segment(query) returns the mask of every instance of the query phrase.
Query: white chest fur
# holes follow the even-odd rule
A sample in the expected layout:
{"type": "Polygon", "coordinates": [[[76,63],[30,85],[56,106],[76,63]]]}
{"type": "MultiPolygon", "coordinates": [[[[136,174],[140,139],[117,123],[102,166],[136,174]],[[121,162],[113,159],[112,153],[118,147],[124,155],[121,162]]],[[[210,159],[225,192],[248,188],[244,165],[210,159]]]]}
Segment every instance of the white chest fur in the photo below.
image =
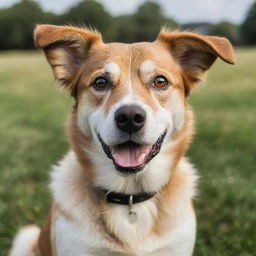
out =
{"type": "Polygon", "coordinates": [[[140,216],[138,219],[139,223],[130,225],[125,218],[122,218],[122,214],[127,210],[120,208],[121,212],[121,215],[116,208],[112,213],[112,218],[117,220],[114,224],[118,230],[120,237],[122,237],[129,241],[131,246],[129,254],[121,248],[112,244],[101,235],[96,227],[93,231],[93,225],[84,226],[70,221],[63,216],[59,215],[54,224],[54,231],[57,256],[108,256],[167,256],[171,255],[176,256],[191,256],[192,254],[195,237],[195,219],[193,213],[188,214],[186,219],[183,219],[179,225],[162,237],[157,239],[153,236],[148,236],[142,233],[141,229],[145,231],[143,224],[148,225],[147,221],[148,215],[143,222],[140,222],[140,216]]]}
{"type": "Polygon", "coordinates": [[[128,217],[129,210],[128,206],[113,204],[108,204],[104,211],[106,228],[101,224],[96,217],[97,213],[83,192],[84,185],[82,173],[79,165],[72,151],[55,169],[52,175],[52,179],[51,188],[53,192],[55,201],[67,212],[73,217],[70,220],[58,213],[55,217],[55,221],[53,225],[57,256],[88,256],[92,255],[105,256],[165,256],[191,256],[193,249],[195,237],[195,217],[190,202],[194,192],[194,171],[189,164],[184,162],[181,167],[186,174],[187,180],[186,189],[176,193],[181,193],[178,199],[170,207],[170,218],[167,218],[166,226],[170,227],[164,234],[158,235],[151,231],[159,215],[156,198],[152,198],[144,202],[134,205],[137,215],[137,221],[133,224],[130,223],[128,217]],[[125,246],[121,246],[113,240],[109,239],[104,232],[105,228],[121,241],[125,241],[125,246]]]}

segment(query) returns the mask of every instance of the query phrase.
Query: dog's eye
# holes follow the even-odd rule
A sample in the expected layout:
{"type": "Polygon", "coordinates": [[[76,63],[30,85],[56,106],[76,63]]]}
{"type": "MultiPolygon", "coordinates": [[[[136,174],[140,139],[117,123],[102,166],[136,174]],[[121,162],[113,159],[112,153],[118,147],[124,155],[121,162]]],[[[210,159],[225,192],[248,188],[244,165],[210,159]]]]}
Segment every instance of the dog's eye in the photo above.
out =
{"type": "Polygon", "coordinates": [[[158,88],[162,88],[163,89],[169,85],[167,84],[169,84],[167,79],[163,76],[157,76],[154,80],[154,86],[158,88]]]}
{"type": "Polygon", "coordinates": [[[93,87],[97,90],[101,90],[105,89],[108,85],[108,80],[104,77],[99,77],[95,79],[93,85],[93,87]]]}

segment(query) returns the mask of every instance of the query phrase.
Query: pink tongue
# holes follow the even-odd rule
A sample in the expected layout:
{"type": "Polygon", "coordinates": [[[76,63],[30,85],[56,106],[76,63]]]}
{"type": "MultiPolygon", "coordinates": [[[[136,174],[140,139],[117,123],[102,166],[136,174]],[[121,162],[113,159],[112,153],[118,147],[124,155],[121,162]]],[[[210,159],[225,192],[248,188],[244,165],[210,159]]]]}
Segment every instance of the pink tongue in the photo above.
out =
{"type": "Polygon", "coordinates": [[[129,168],[133,167],[137,167],[143,164],[147,155],[148,155],[152,147],[153,146],[143,146],[139,147],[126,147],[122,148],[118,147],[113,147],[112,151],[112,155],[115,161],[115,163],[122,167],[129,168]]]}

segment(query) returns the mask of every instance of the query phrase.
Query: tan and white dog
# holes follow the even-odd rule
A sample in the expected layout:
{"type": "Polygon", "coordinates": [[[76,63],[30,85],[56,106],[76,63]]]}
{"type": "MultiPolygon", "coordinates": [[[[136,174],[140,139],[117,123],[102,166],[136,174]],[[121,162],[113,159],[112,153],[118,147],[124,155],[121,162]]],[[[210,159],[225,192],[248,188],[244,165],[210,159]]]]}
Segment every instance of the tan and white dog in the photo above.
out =
{"type": "Polygon", "coordinates": [[[124,255],[185,256],[192,255],[196,231],[196,220],[192,202],[195,191],[197,176],[194,169],[184,156],[193,135],[193,116],[186,98],[218,56],[227,63],[234,64],[234,56],[232,48],[228,40],[224,38],[207,36],[188,32],[171,32],[165,29],[161,31],[156,41],[130,44],[114,43],[105,44],[97,31],[66,26],[38,25],[35,31],[35,41],[37,46],[43,49],[56,79],[71,93],[75,100],[75,104],[72,109],[68,130],[72,149],[53,169],[50,186],[53,196],[53,204],[47,220],[41,230],[33,225],[20,231],[15,239],[10,256],[87,256],[91,255],[110,256],[124,255]]]}

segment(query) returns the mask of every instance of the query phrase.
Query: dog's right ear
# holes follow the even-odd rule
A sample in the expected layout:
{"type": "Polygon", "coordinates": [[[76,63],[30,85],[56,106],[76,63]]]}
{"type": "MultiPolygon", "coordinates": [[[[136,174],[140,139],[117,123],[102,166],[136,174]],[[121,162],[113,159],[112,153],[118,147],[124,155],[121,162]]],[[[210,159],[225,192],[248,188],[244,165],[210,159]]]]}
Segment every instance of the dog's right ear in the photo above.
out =
{"type": "Polygon", "coordinates": [[[47,59],[53,70],[54,75],[57,80],[66,88],[72,93],[73,89],[73,83],[83,64],[90,48],[97,44],[102,43],[102,39],[100,33],[88,29],[84,29],[67,26],[41,25],[38,25],[34,32],[34,39],[37,47],[42,48],[44,51],[47,59]]]}

